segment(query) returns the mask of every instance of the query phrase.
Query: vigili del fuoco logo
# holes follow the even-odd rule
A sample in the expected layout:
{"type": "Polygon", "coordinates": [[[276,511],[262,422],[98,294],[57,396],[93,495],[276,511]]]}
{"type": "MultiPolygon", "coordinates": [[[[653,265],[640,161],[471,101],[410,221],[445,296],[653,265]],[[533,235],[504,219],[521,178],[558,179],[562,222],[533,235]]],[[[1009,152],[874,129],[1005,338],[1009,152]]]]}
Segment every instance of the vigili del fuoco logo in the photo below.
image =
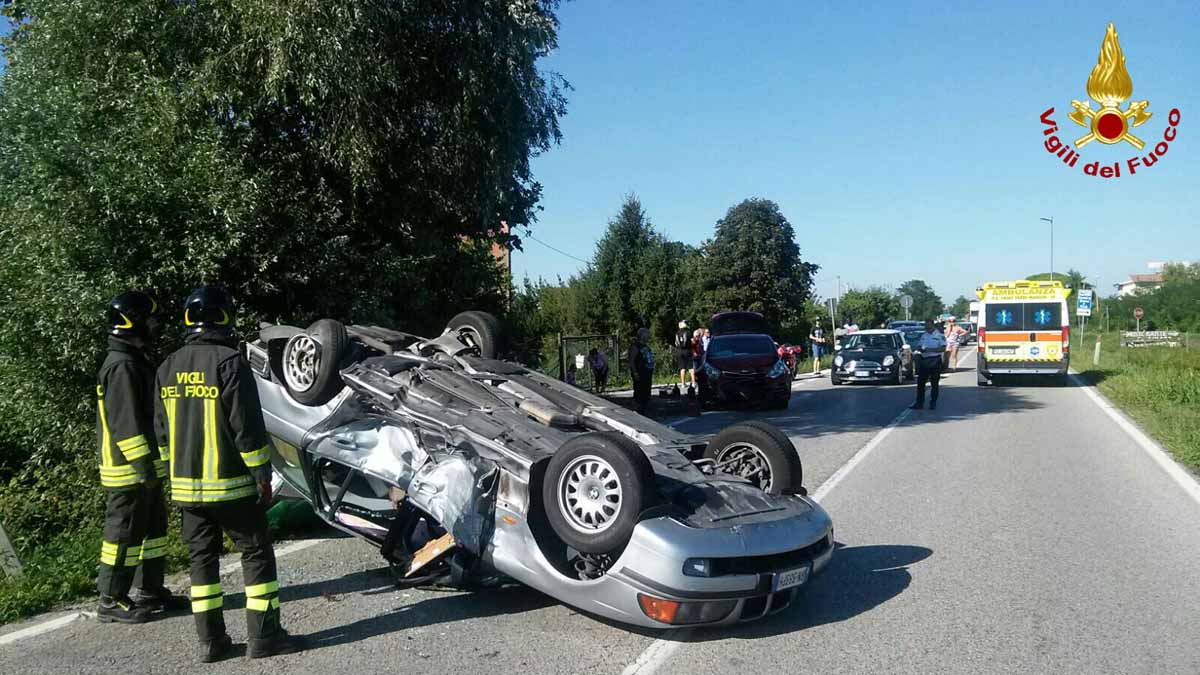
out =
{"type": "Polygon", "coordinates": [[[1127,145],[1142,152],[1151,144],[1148,152],[1136,154],[1123,161],[1096,160],[1082,163],[1084,174],[1104,178],[1118,178],[1124,175],[1133,175],[1156,164],[1167,154],[1171,142],[1175,140],[1180,119],[1180,109],[1172,108],[1167,115],[1167,125],[1160,136],[1145,141],[1133,132],[1152,118],[1148,100],[1130,101],[1126,107],[1121,106],[1132,96],[1133,86],[1114,25],[1110,21],[1102,44],[1098,61],[1087,81],[1087,95],[1100,106],[1094,109],[1090,100],[1071,100],[1073,111],[1067,115],[1068,119],[1087,131],[1073,141],[1073,147],[1058,137],[1059,127],[1053,116],[1055,107],[1048,108],[1039,118],[1044,125],[1044,147],[1050,153],[1060,158],[1065,165],[1073,168],[1080,164],[1081,150],[1094,141],[1104,145],[1127,145]]]}

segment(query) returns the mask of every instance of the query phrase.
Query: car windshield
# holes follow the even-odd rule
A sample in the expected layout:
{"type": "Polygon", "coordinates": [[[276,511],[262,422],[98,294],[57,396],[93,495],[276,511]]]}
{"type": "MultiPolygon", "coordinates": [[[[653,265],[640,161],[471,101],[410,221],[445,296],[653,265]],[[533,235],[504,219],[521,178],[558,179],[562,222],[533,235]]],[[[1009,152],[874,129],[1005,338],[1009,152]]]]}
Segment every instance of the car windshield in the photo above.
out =
{"type": "Polygon", "coordinates": [[[750,356],[756,356],[775,353],[776,349],[774,341],[766,335],[734,335],[732,336],[721,336],[713,338],[708,349],[708,357],[713,358],[726,358],[750,356]]]}
{"type": "Polygon", "coordinates": [[[863,334],[859,333],[850,335],[845,345],[845,349],[890,349],[894,347],[893,334],[863,334]]]}

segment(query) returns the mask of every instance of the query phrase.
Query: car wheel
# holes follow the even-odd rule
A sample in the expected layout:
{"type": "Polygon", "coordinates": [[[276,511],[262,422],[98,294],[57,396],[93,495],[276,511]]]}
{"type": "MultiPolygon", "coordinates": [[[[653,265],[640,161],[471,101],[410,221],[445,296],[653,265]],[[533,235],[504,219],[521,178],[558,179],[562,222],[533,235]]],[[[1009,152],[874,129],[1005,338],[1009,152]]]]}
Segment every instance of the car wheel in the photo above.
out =
{"type": "Polygon", "coordinates": [[[835,376],[831,374],[831,384],[835,386],[842,384],[841,380],[835,376]]]}
{"type": "Polygon", "coordinates": [[[323,319],[314,323],[304,332],[292,336],[285,345],[282,355],[282,368],[285,386],[288,392],[296,401],[309,406],[322,405],[333,399],[343,387],[339,372],[350,352],[350,341],[344,325],[337,321],[329,319],[323,319]]]}
{"type": "Polygon", "coordinates": [[[575,437],[562,445],[549,461],[542,488],[546,514],[553,529],[568,546],[582,553],[608,553],[621,549],[628,541],[641,513],[657,502],[653,469],[642,449],[629,438],[614,432],[597,432],[575,437]]]}
{"type": "Polygon", "coordinates": [[[801,460],[789,437],[776,427],[760,420],[732,425],[716,435],[705,448],[704,457],[713,460],[716,471],[745,478],[768,494],[789,494],[797,492],[801,489],[803,474],[801,460]]]}
{"type": "Polygon", "coordinates": [[[890,383],[893,385],[898,385],[902,384],[903,380],[903,366],[899,365],[896,370],[895,374],[891,379],[890,383]]]}
{"type": "Polygon", "coordinates": [[[466,311],[455,316],[447,323],[447,330],[456,333],[464,344],[478,349],[481,358],[494,359],[500,350],[502,333],[500,321],[492,314],[480,311],[466,311]]]}

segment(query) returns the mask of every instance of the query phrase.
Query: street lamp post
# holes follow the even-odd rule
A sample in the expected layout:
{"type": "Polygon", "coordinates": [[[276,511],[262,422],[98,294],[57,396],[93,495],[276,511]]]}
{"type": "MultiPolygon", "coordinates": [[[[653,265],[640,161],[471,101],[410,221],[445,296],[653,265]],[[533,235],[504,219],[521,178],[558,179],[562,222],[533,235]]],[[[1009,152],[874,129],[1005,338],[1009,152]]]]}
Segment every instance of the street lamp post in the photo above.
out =
{"type": "Polygon", "coordinates": [[[1039,219],[1050,223],[1050,244],[1051,266],[1051,281],[1055,281],[1054,264],[1054,221],[1053,217],[1046,218],[1044,217],[1039,219]]]}

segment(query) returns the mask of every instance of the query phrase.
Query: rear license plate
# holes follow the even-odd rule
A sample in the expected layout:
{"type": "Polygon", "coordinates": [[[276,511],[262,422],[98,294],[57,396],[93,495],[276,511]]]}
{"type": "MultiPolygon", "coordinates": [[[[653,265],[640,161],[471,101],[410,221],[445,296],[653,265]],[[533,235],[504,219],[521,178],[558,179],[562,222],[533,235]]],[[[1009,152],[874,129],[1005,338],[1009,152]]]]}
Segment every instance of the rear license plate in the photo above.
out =
{"type": "Polygon", "coordinates": [[[869,377],[871,376],[871,372],[869,371],[855,371],[854,376],[857,377],[869,377]]]}
{"type": "Polygon", "coordinates": [[[802,584],[807,580],[810,570],[809,566],[805,566],[800,568],[780,572],[775,575],[774,591],[779,591],[794,587],[802,584]]]}
{"type": "Polygon", "coordinates": [[[989,350],[994,354],[1007,355],[1011,355],[1016,353],[1016,347],[993,347],[989,350]]]}

